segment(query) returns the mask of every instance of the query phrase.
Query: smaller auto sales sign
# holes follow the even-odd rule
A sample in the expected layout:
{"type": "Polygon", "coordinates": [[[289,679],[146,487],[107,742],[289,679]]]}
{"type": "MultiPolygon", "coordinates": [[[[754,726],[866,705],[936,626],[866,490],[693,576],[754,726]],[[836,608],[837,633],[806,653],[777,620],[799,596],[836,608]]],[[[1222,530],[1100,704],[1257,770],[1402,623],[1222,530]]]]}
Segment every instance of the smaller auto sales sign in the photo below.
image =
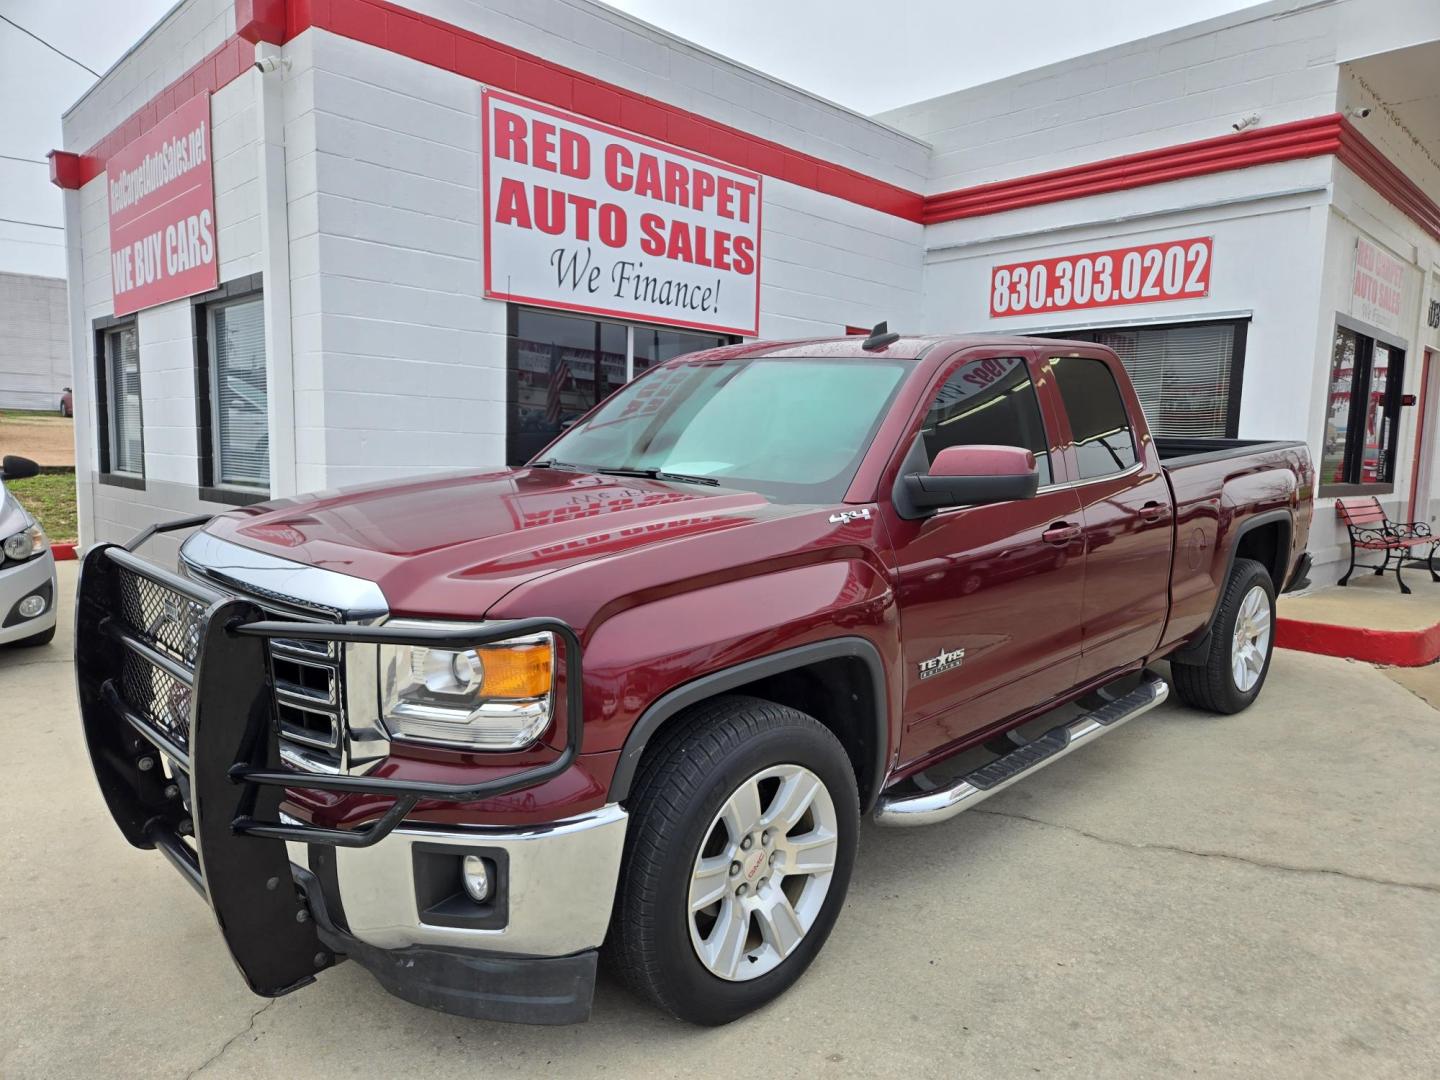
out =
{"type": "Polygon", "coordinates": [[[1357,237],[1355,252],[1350,311],[1358,318],[1376,327],[1394,332],[1400,329],[1405,292],[1406,267],[1402,261],[1362,237],[1357,237]]]}
{"type": "Polygon", "coordinates": [[[664,324],[752,336],[758,332],[761,176],[510,94],[487,90],[483,98],[485,230],[485,292],[488,297],[664,324]]]}
{"type": "Polygon", "coordinates": [[[218,282],[213,176],[210,148],[210,95],[206,92],[192,98],[110,158],[106,166],[114,312],[117,316],[215,288],[218,282]]]}
{"type": "Polygon", "coordinates": [[[998,265],[992,268],[990,313],[992,317],[1027,315],[1202,297],[1209,293],[1212,239],[1204,237],[1027,262],[998,265]]]}

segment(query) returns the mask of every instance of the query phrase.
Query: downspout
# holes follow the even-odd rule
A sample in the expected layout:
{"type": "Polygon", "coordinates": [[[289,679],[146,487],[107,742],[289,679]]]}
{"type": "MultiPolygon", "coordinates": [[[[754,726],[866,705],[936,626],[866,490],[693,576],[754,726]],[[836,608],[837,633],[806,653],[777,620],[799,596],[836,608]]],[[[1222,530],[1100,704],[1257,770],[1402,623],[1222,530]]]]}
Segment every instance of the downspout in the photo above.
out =
{"type": "Polygon", "coordinates": [[[260,213],[265,341],[267,364],[270,471],[270,495],[276,498],[297,494],[296,419],[292,336],[293,331],[289,253],[289,233],[284,132],[284,91],[289,68],[281,47],[261,40],[255,44],[256,90],[258,174],[261,194],[260,213]]]}
{"type": "Polygon", "coordinates": [[[68,188],[62,191],[65,223],[68,324],[75,452],[78,541],[82,551],[96,542],[94,519],[94,484],[98,466],[96,416],[92,403],[97,381],[91,358],[93,338],[86,316],[86,299],[82,240],[81,191],[77,188],[68,188]]]}

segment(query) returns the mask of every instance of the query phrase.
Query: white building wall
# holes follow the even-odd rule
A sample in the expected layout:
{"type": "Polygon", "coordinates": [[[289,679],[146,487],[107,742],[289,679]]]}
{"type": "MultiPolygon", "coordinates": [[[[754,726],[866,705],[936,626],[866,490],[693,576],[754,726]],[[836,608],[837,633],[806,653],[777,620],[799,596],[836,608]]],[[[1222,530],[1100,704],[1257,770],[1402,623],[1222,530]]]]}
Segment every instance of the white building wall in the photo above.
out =
{"type": "MultiPolygon", "coordinates": [[[[264,271],[261,204],[267,198],[259,144],[261,78],[283,80],[285,160],[283,200],[288,212],[293,381],[271,378],[270,393],[293,396],[296,487],[304,491],[431,470],[494,466],[504,461],[506,410],[506,306],[483,298],[480,169],[480,83],[322,30],[309,30],[283,48],[290,68],[265,77],[250,69],[211,97],[220,282],[264,271]]],[[[495,2],[416,3],[417,9],[697,113],[914,190],[922,180],[929,149],[924,143],[753,72],[587,0],[526,4],[495,2]]],[[[920,325],[923,227],[767,176],[762,241],[761,335],[775,337],[839,334],[844,327],[888,318],[903,326],[920,325]]],[[[139,312],[147,474],[144,492],[90,482],[99,459],[92,410],[85,410],[82,528],[86,540],[123,538],[153,519],[223,508],[198,499],[193,310],[188,300],[139,312]]],[[[85,151],[233,30],[233,12],[225,0],[190,0],[171,15],[66,116],[66,148],[85,151]]],[[[75,300],[87,334],[72,352],[90,394],[94,387],[93,324],[111,313],[107,210],[103,176],[81,190],[75,215],[84,283],[75,300]]]]}
{"type": "Polygon", "coordinates": [[[234,0],[182,0],[65,113],[62,123],[65,148],[77,152],[87,150],[158,95],[166,87],[235,33],[234,0]]]}
{"type": "MultiPolygon", "coordinates": [[[[1435,270],[1440,269],[1440,243],[1342,165],[1336,163],[1333,204],[1328,209],[1327,241],[1317,331],[1317,350],[1322,366],[1329,362],[1337,316],[1353,316],[1352,294],[1355,242],[1362,237],[1399,259],[1405,265],[1405,293],[1399,329],[1385,332],[1405,343],[1406,353],[1403,392],[1420,395],[1424,348],[1435,343],[1435,332],[1424,324],[1429,300],[1436,297],[1435,270]]],[[[1411,483],[1419,464],[1414,453],[1416,429],[1422,415],[1417,407],[1401,408],[1397,448],[1397,471],[1393,492],[1379,496],[1393,519],[1440,521],[1440,491],[1433,482],[1416,493],[1419,504],[1412,510],[1410,502],[1411,483]]],[[[1333,500],[1325,499],[1318,505],[1316,519],[1316,558],[1333,548],[1336,559],[1349,559],[1345,530],[1334,516],[1333,500]]],[[[1427,403],[1431,426],[1428,458],[1431,477],[1440,476],[1435,423],[1438,402],[1432,396],[1427,403]]],[[[1310,402],[1311,411],[1323,425],[1329,377],[1321,369],[1310,402]]]]}
{"type": "MultiPolygon", "coordinates": [[[[103,173],[82,187],[75,202],[67,200],[67,229],[78,235],[82,284],[71,292],[72,324],[85,328],[71,340],[77,424],[77,489],[83,542],[125,540],[150,522],[228,508],[200,499],[193,305],[186,299],[139,311],[135,319],[139,338],[145,455],[145,490],[97,483],[100,433],[91,400],[96,389],[95,323],[113,315],[106,182],[103,173]]],[[[233,5],[227,0],[190,0],[178,7],[64,116],[65,148],[83,153],[234,32],[233,5]]],[[[259,73],[247,70],[211,96],[211,149],[215,189],[219,275],[221,283],[261,271],[256,101],[259,73]]],[[[161,539],[149,550],[163,561],[171,557],[175,542],[161,539]]]]}
{"type": "Polygon", "coordinates": [[[603,82],[618,85],[801,152],[844,165],[910,190],[922,190],[931,149],[926,141],[832,103],[665,32],[610,7],[585,0],[405,0],[408,7],[571,68],[603,82]]]}
{"type": "Polygon", "coordinates": [[[1335,112],[1337,87],[1335,6],[1328,0],[1306,3],[1277,1],[879,114],[878,119],[928,140],[935,146],[924,191],[937,193],[1232,133],[1232,123],[1254,112],[1265,127],[1335,112]]]}
{"type": "MultiPolygon", "coordinates": [[[[480,83],[325,31],[310,30],[291,46],[309,49],[314,67],[295,78],[286,144],[295,161],[313,161],[316,188],[300,197],[292,190],[292,273],[297,283],[296,342],[322,358],[320,369],[296,380],[303,483],[327,487],[421,472],[504,462],[506,413],[506,304],[484,299],[480,143],[480,83]],[[306,280],[312,252],[297,258],[294,245],[313,235],[316,282],[306,280]]],[[[888,318],[903,326],[919,325],[922,226],[766,176],[764,183],[760,333],[762,337],[835,336],[848,326],[888,318]]],[[[585,64],[585,70],[689,108],[707,104],[681,95],[656,69],[608,70],[616,50],[581,57],[556,46],[546,58],[585,64]]],[[[471,19],[471,26],[537,53],[552,43],[537,30],[471,19]]],[[[633,37],[645,46],[658,32],[584,3],[607,18],[625,55],[655,55],[622,44],[633,37]]],[[[896,173],[896,165],[831,146],[841,163],[871,174],[896,173]]],[[[913,159],[924,151],[915,141],[880,128],[882,152],[898,145],[913,159]]],[[[449,5],[435,14],[465,25],[480,5],[449,5]]],[[[721,101],[705,113],[726,122],[755,121],[721,101]]],[[[773,97],[751,100],[782,110],[803,94],[782,87],[773,97]]],[[[869,122],[831,106],[811,105],[862,131],[869,122]]],[[[697,49],[694,64],[719,70],[735,67],[697,49]]],[[[761,135],[781,129],[756,122],[761,135]]]]}
{"type": "Polygon", "coordinates": [[[62,388],[71,385],[66,288],[65,279],[18,273],[0,273],[0,408],[58,411],[62,388]]]}

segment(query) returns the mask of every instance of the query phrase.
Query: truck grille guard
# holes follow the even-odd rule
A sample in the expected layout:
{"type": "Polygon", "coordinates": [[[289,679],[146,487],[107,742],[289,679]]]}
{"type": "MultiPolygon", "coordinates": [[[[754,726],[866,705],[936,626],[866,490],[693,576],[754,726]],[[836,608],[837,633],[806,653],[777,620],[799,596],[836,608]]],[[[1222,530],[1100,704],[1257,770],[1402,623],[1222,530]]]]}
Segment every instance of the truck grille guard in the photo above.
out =
{"type": "Polygon", "coordinates": [[[81,717],[93,768],[112,817],[132,846],[159,850],[210,903],[237,964],[254,992],[275,997],[312,981],[316,970],[334,962],[316,936],[305,899],[294,886],[286,841],[335,847],[365,847],[377,843],[397,827],[420,800],[471,803],[537,785],[569,769],[581,749],[583,723],[583,688],[579,637],[567,623],[555,618],[531,618],[452,628],[405,628],[276,620],[247,596],[234,596],[159,568],[133,552],[154,534],[202,526],[208,516],[153,525],[126,545],[97,545],[82,562],[76,614],[76,668],[81,717]],[[270,639],[463,648],[540,632],[554,633],[564,645],[565,744],[554,761],[470,786],[296,770],[283,766],[279,751],[279,723],[268,649],[270,639]],[[394,801],[377,819],[353,830],[280,820],[279,806],[286,788],[391,797],[394,801]],[[159,767],[157,749],[170,767],[159,767]]]}

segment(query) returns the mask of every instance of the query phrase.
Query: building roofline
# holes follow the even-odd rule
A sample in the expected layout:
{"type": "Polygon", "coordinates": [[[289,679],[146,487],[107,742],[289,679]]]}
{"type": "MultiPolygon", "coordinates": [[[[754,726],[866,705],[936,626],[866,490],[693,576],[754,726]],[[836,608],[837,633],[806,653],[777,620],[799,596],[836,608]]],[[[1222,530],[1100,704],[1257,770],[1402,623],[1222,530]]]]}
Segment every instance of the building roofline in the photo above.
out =
{"type": "Polygon", "coordinates": [[[889,116],[922,106],[953,100],[958,100],[1010,83],[1035,81],[1068,68],[1086,66],[1112,54],[1128,53],[1205,35],[1254,22],[1288,17],[1345,2],[1345,0],[1269,0],[1210,18],[1061,59],[1042,66],[1026,68],[1011,74],[918,100],[878,112],[877,117],[889,116]]]}
{"type": "Polygon", "coordinates": [[[67,108],[61,114],[62,122],[66,119],[90,97],[114,73],[169,20],[186,4],[189,0],[176,0],[176,2],[118,58],[67,108]]]}

